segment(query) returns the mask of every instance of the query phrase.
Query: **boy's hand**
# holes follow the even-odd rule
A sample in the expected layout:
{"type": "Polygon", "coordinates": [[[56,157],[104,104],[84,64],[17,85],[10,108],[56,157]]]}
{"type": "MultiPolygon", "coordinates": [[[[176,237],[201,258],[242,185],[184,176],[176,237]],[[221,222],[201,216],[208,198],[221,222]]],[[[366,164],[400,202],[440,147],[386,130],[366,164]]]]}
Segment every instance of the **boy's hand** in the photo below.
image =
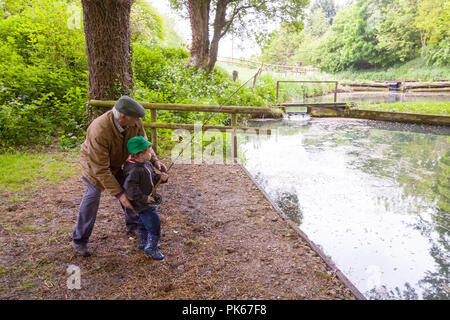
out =
{"type": "Polygon", "coordinates": [[[161,172],[167,172],[167,168],[166,167],[161,161],[157,160],[158,161],[155,161],[154,165],[156,169],[157,169],[161,172]]]}
{"type": "Polygon", "coordinates": [[[155,201],[155,199],[153,197],[149,196],[148,197],[147,202],[150,203],[156,202],[155,201]]]}
{"type": "Polygon", "coordinates": [[[132,205],[129,200],[133,200],[128,194],[124,193],[120,196],[119,200],[125,207],[129,209],[134,210],[133,206],[132,205]]]}
{"type": "Polygon", "coordinates": [[[162,171],[160,178],[162,183],[163,182],[167,182],[168,178],[168,174],[167,174],[163,172],[162,171]]]}

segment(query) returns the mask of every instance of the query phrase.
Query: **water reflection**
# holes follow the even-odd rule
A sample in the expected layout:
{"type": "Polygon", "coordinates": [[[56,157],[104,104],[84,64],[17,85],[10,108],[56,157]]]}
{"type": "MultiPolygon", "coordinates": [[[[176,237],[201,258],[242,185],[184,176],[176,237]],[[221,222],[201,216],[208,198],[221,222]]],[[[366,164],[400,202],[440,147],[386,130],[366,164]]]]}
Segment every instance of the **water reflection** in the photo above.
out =
{"type": "Polygon", "coordinates": [[[275,202],[287,216],[287,217],[299,225],[300,225],[303,217],[300,206],[299,200],[297,195],[294,190],[294,192],[283,192],[275,197],[275,202]]]}
{"type": "Polygon", "coordinates": [[[270,137],[245,137],[240,144],[245,152],[244,165],[258,180],[266,191],[291,219],[300,225],[301,229],[329,255],[339,267],[368,298],[377,299],[448,299],[450,290],[448,276],[449,256],[450,160],[450,128],[441,128],[440,135],[418,133],[428,128],[412,125],[399,125],[379,122],[333,119],[304,119],[300,117],[269,125],[275,133],[270,137]]]}
{"type": "MultiPolygon", "coordinates": [[[[446,92],[437,93],[411,92],[358,92],[338,93],[337,98],[337,102],[365,102],[377,104],[384,103],[409,102],[429,102],[450,101],[450,94],[446,92]]],[[[312,102],[334,102],[334,94],[327,94],[329,95],[320,96],[306,99],[305,101],[312,102]]]]}

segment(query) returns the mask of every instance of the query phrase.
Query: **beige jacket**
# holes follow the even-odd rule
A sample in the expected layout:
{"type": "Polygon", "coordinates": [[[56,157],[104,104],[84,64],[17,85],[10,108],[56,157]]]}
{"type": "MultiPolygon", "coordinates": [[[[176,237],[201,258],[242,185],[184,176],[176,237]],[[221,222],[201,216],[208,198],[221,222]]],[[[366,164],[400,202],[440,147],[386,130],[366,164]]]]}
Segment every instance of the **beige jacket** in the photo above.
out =
{"type": "MultiPolygon", "coordinates": [[[[81,154],[80,159],[82,175],[88,179],[88,181],[101,191],[105,190],[114,196],[123,191],[115,176],[120,170],[129,155],[126,145],[129,139],[135,136],[139,135],[147,138],[141,119],[139,119],[135,126],[128,127],[124,137],[118,130],[114,124],[112,111],[108,111],[93,121],[87,129],[86,139],[81,146],[81,154]]],[[[152,162],[157,160],[156,156],[152,150],[152,162]]]]}

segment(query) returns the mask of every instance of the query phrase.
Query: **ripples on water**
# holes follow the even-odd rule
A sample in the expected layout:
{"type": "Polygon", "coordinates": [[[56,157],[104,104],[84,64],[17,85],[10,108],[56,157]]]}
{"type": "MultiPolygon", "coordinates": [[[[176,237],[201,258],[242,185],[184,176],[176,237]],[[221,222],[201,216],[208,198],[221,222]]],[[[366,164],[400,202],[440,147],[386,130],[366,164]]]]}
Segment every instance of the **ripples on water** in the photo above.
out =
{"type": "Polygon", "coordinates": [[[337,265],[368,299],[448,299],[450,290],[448,277],[449,255],[450,133],[450,128],[399,124],[361,120],[337,119],[312,119],[297,113],[281,121],[267,126],[272,128],[272,136],[266,137],[241,136],[239,144],[242,152],[244,165],[259,182],[274,201],[304,232],[330,256],[337,265]]]}

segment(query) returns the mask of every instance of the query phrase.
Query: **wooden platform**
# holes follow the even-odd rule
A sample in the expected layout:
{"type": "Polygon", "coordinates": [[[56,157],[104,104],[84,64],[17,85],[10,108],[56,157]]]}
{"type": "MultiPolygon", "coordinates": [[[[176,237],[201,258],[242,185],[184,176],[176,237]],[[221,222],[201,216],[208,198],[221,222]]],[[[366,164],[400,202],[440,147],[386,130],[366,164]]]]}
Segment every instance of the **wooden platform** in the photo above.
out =
{"type": "Polygon", "coordinates": [[[287,108],[291,108],[306,107],[307,109],[307,114],[311,114],[315,115],[315,114],[323,116],[338,116],[343,114],[345,110],[354,104],[352,102],[348,103],[344,102],[330,102],[326,103],[286,103],[281,105],[285,113],[287,108]]]}

